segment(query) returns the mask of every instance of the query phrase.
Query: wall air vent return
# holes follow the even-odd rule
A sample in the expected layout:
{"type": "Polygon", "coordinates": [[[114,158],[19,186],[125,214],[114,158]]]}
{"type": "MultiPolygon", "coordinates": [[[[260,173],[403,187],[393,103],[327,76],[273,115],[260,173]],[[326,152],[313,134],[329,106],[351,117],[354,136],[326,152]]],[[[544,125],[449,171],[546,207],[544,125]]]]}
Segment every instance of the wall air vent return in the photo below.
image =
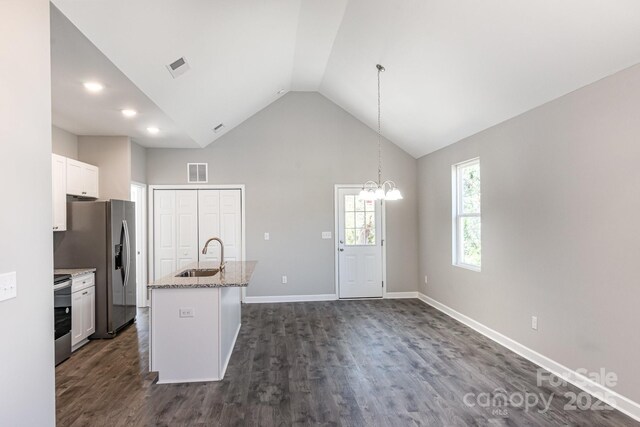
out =
{"type": "Polygon", "coordinates": [[[185,58],[182,57],[166,66],[173,78],[176,78],[183,74],[190,69],[190,67],[185,58]]]}
{"type": "Polygon", "coordinates": [[[214,133],[218,133],[219,132],[223,129],[224,125],[225,124],[221,123],[219,124],[213,128],[214,132],[214,133]]]}
{"type": "Polygon", "coordinates": [[[208,163],[187,163],[187,175],[188,183],[208,183],[208,163]]]}

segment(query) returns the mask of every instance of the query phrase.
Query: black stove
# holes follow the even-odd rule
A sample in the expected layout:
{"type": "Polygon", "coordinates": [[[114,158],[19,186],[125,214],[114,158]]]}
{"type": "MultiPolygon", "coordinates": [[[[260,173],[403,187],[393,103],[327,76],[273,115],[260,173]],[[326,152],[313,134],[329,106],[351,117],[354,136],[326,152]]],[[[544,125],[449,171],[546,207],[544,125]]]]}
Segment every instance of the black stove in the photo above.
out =
{"type": "Polygon", "coordinates": [[[55,274],[53,275],[54,281],[54,285],[64,282],[71,279],[71,275],[69,274],[55,274]]]}

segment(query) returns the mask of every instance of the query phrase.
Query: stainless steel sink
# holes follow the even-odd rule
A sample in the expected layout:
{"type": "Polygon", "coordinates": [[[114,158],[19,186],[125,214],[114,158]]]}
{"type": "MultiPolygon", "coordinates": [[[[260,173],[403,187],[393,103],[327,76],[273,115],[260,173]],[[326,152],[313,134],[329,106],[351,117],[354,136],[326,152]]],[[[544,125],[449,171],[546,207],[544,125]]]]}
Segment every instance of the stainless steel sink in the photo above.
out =
{"type": "Polygon", "coordinates": [[[213,276],[219,272],[219,268],[214,268],[212,269],[190,269],[183,271],[174,277],[208,277],[213,276]]]}

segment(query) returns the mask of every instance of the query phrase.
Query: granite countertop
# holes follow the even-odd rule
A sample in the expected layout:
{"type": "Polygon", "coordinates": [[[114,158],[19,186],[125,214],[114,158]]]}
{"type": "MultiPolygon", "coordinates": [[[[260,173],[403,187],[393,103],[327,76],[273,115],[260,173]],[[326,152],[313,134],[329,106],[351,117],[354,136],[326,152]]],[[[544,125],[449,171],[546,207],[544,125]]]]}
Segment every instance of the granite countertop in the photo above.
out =
{"type": "Polygon", "coordinates": [[[96,270],[96,268],[76,268],[72,269],[54,269],[54,274],[70,274],[72,278],[80,276],[85,274],[94,273],[96,270]]]}
{"type": "Polygon", "coordinates": [[[211,288],[234,287],[247,287],[257,263],[256,261],[227,261],[222,272],[219,272],[212,276],[200,277],[174,277],[184,270],[193,269],[211,269],[220,267],[218,262],[194,262],[148,285],[148,289],[185,288],[211,288]]]}

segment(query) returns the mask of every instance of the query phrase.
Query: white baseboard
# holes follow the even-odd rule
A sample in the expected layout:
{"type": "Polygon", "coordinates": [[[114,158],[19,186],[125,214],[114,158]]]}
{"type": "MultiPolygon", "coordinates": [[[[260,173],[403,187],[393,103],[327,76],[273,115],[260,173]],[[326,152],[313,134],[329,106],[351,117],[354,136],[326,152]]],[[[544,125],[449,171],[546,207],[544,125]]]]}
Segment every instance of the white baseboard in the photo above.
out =
{"type": "Polygon", "coordinates": [[[319,294],[317,295],[295,295],[273,296],[249,296],[245,297],[245,303],[271,303],[294,302],[302,302],[323,301],[338,300],[337,296],[334,294],[319,294]]]}
{"type": "Polygon", "coordinates": [[[384,298],[389,299],[413,299],[418,298],[418,292],[414,291],[415,292],[387,292],[384,297],[384,298]]]}
{"type": "Polygon", "coordinates": [[[583,375],[531,349],[447,306],[419,292],[417,297],[422,301],[462,323],[539,366],[599,399],[623,413],[640,422],[640,404],[602,385],[595,382],[583,375]]]}

